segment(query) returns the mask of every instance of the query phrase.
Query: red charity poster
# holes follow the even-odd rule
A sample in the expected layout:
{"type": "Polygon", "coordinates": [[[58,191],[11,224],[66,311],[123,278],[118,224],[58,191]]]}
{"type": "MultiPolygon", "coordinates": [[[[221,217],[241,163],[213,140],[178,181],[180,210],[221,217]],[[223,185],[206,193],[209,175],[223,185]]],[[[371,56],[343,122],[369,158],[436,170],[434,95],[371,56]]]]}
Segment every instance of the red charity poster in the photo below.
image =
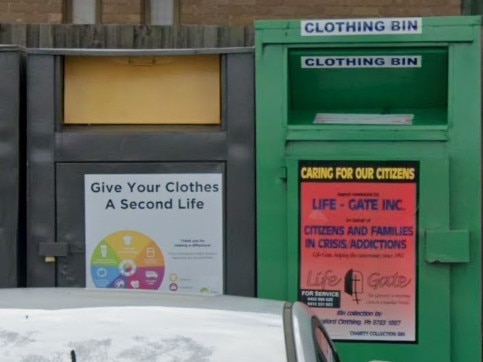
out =
{"type": "MultiPolygon", "coordinates": [[[[352,176],[337,180],[335,169],[342,166],[337,163],[328,163],[334,172],[331,177],[313,171],[300,179],[300,278],[299,299],[311,307],[324,323],[330,334],[335,340],[350,340],[412,342],[416,341],[416,301],[417,279],[416,267],[417,239],[417,172],[403,173],[410,167],[417,171],[417,162],[395,163],[380,165],[376,162],[366,162],[361,166],[354,162],[342,165],[353,170],[352,176]],[[359,172],[360,180],[355,176],[357,168],[372,168],[372,178],[362,179],[363,172],[359,172]],[[382,168],[391,170],[383,173],[382,168]]],[[[319,166],[328,167],[326,163],[315,164],[311,162],[312,171],[319,166]]],[[[305,166],[301,162],[300,169],[305,166]]]]}

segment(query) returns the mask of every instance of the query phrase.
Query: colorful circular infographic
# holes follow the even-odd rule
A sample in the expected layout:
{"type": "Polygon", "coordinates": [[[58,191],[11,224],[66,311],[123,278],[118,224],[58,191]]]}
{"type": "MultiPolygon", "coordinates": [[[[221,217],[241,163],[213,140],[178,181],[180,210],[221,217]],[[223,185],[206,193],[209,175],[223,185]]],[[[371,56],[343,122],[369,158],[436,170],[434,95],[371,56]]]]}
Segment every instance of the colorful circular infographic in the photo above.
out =
{"type": "Polygon", "coordinates": [[[165,269],[165,264],[164,257],[161,250],[156,243],[147,236],[141,233],[128,230],[113,233],[104,238],[97,246],[94,250],[91,259],[91,276],[96,287],[103,288],[144,289],[149,289],[156,290],[160,288],[164,277],[165,269]]]}

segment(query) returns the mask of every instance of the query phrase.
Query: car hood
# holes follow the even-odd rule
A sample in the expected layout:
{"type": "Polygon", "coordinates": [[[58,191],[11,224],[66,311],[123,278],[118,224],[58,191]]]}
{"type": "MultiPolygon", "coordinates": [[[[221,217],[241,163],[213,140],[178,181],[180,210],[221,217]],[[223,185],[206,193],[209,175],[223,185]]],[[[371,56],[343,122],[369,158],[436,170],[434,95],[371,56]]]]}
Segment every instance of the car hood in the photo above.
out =
{"type": "Polygon", "coordinates": [[[275,314],[211,309],[183,308],[160,306],[112,306],[108,307],[53,309],[20,309],[14,308],[0,309],[0,346],[0,361],[65,361],[70,359],[73,352],[78,361],[258,361],[281,361],[286,359],[282,317],[275,314]]]}

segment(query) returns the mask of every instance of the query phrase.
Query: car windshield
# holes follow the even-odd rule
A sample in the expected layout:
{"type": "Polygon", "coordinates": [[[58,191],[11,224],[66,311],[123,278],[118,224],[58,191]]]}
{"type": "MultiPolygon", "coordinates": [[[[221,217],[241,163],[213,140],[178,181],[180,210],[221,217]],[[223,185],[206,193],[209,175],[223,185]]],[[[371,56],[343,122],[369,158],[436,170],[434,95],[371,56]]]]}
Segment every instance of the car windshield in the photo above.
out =
{"type": "Polygon", "coordinates": [[[313,336],[315,340],[317,355],[317,360],[321,362],[340,362],[339,356],[336,350],[335,346],[329,336],[326,330],[317,317],[312,317],[313,332],[313,336]]]}

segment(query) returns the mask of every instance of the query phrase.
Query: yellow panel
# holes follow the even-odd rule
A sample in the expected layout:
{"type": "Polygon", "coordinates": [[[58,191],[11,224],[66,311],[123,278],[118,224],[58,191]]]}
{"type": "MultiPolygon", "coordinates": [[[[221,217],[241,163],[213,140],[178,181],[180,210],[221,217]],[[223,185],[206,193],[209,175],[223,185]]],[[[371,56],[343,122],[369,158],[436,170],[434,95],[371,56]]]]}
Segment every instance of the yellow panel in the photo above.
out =
{"type": "Polygon", "coordinates": [[[66,57],[64,71],[64,123],[69,124],[220,124],[220,60],[218,55],[194,55],[189,56],[137,57],[66,57]]]}

